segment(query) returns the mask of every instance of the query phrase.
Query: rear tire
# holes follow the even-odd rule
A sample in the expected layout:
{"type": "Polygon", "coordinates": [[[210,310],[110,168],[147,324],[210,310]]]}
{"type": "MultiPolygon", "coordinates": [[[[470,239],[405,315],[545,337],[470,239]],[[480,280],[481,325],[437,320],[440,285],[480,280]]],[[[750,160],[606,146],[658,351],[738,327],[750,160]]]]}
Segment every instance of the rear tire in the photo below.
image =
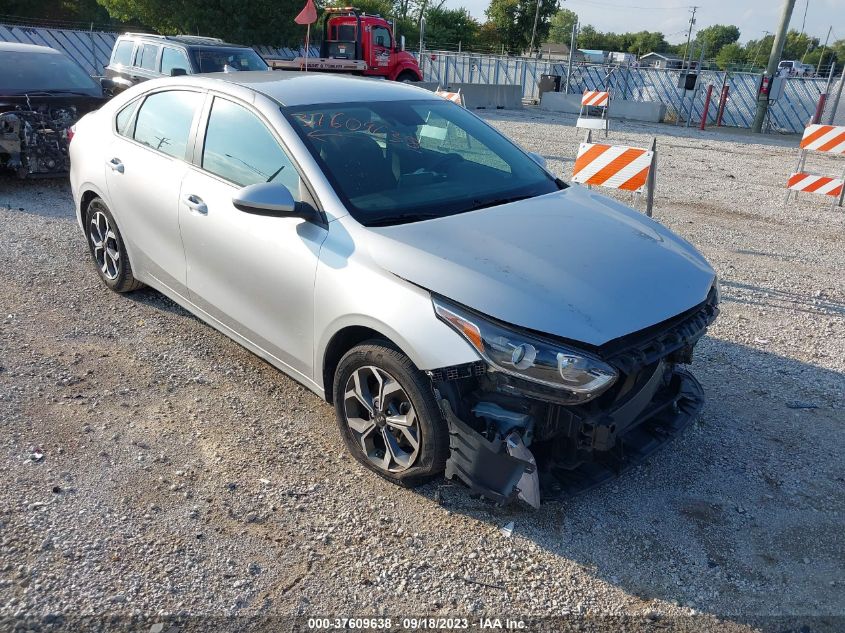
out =
{"type": "Polygon", "coordinates": [[[387,480],[405,487],[417,486],[441,474],[444,470],[449,448],[448,427],[437,406],[429,379],[409,358],[386,341],[370,340],[352,349],[341,359],[334,376],[333,391],[338,426],[348,449],[357,461],[387,480]]]}
{"type": "Polygon", "coordinates": [[[101,198],[95,197],[89,204],[85,212],[84,228],[91,256],[100,277],[104,284],[110,289],[119,293],[130,292],[144,287],[143,283],[135,279],[122,237],[112,214],[101,198]]]}

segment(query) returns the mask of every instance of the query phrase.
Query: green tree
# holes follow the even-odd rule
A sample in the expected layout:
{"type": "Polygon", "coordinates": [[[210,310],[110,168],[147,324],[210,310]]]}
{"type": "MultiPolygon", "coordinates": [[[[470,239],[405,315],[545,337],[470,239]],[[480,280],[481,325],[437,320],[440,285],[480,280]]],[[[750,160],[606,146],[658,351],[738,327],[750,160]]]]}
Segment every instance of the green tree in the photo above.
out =
{"type": "Polygon", "coordinates": [[[0,4],[0,13],[15,16],[36,20],[45,19],[56,21],[79,22],[81,27],[85,23],[106,24],[112,21],[107,11],[94,0],[2,0],[0,4]]]}
{"type": "Polygon", "coordinates": [[[555,43],[559,43],[570,44],[573,25],[577,22],[578,18],[576,13],[567,9],[559,9],[552,17],[550,21],[550,27],[547,41],[555,43]]]}
{"type": "MultiPolygon", "coordinates": [[[[819,43],[818,38],[814,38],[794,30],[790,30],[787,34],[782,59],[793,60],[800,60],[810,51],[818,47],[819,43]]],[[[771,48],[766,53],[766,58],[768,58],[771,48]]]]}
{"type": "Polygon", "coordinates": [[[723,48],[728,45],[737,43],[740,37],[740,31],[736,26],[730,25],[714,25],[701,29],[697,34],[695,40],[697,47],[703,44],[705,47],[705,55],[709,58],[716,57],[723,48]]]}
{"type": "Polygon", "coordinates": [[[220,37],[236,43],[277,45],[296,44],[304,39],[304,27],[295,24],[293,20],[305,4],[299,0],[255,0],[245,3],[240,0],[183,0],[179,2],[168,0],[98,0],[112,16],[124,20],[134,20],[164,34],[186,33],[220,37]]]}
{"type": "Polygon", "coordinates": [[[577,41],[577,47],[581,49],[589,49],[602,50],[605,42],[604,34],[598,31],[591,25],[585,25],[579,29],[577,41]]]}
{"type": "Polygon", "coordinates": [[[535,15],[539,3],[539,15],[535,40],[535,46],[547,39],[550,26],[550,19],[558,10],[558,0],[491,0],[486,12],[489,22],[493,24],[499,34],[500,41],[509,53],[517,53],[524,52],[530,44],[535,15]]]}
{"type": "Polygon", "coordinates": [[[466,8],[454,9],[448,9],[440,7],[434,7],[426,11],[426,36],[427,46],[448,48],[455,47],[460,43],[463,48],[470,48],[476,45],[480,26],[466,8]]]}
{"type": "Polygon", "coordinates": [[[656,32],[642,31],[637,33],[633,34],[633,41],[625,50],[638,55],[642,55],[651,52],[655,52],[662,53],[667,51],[670,46],[661,32],[656,32]]]}
{"type": "Polygon", "coordinates": [[[734,42],[723,46],[716,56],[715,59],[719,68],[723,70],[732,65],[746,62],[746,50],[738,44],[734,42]]]}

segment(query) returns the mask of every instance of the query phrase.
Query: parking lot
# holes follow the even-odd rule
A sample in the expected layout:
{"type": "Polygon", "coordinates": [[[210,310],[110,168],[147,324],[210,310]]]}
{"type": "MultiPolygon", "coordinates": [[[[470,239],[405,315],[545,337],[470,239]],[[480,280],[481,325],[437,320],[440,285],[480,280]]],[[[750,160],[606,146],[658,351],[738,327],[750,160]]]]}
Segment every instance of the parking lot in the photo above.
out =
{"type": "MultiPolygon", "coordinates": [[[[783,185],[796,160],[797,137],[755,137],[621,123],[610,134],[614,143],[645,147],[656,135],[659,154],[655,217],[702,250],[722,278],[722,314],[698,348],[693,368],[709,398],[702,417],[682,438],[635,470],[593,492],[532,511],[494,506],[443,480],[412,491],[398,488],[361,469],[345,452],[330,406],[153,290],[120,296],[105,290],[89,261],[65,180],[0,181],[0,417],[3,433],[0,461],[0,615],[32,614],[365,615],[647,615],[650,620],[700,614],[695,623],[733,630],[765,629],[773,616],[823,617],[818,622],[845,628],[845,272],[845,212],[818,196],[805,195],[785,206],[783,185]],[[514,523],[511,537],[499,528],[514,523]]],[[[484,114],[498,129],[547,158],[553,170],[568,179],[581,133],[572,127],[572,119],[531,109],[484,114]]]]}

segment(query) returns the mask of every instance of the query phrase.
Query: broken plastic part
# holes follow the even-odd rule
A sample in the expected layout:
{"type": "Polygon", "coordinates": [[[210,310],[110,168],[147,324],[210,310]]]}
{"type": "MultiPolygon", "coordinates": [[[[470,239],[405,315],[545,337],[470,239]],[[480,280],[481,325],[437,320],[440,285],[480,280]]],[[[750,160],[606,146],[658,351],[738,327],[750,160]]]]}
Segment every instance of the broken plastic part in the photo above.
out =
{"type": "Polygon", "coordinates": [[[511,411],[507,410],[495,403],[486,401],[481,401],[473,407],[472,411],[476,416],[484,419],[493,424],[497,429],[500,436],[505,437],[513,430],[518,428],[523,430],[522,437],[526,446],[530,446],[533,435],[533,420],[529,414],[511,411]]]}
{"type": "Polygon", "coordinates": [[[514,457],[521,460],[530,462],[532,466],[530,470],[526,469],[522,476],[517,484],[518,498],[526,503],[536,509],[540,507],[540,498],[539,479],[536,465],[536,461],[532,453],[524,444],[520,435],[515,432],[511,432],[506,439],[506,447],[509,454],[514,457]]]}
{"type": "Polygon", "coordinates": [[[439,405],[449,427],[450,445],[451,452],[446,464],[445,476],[449,479],[458,478],[474,492],[501,504],[511,502],[517,493],[517,485],[527,470],[536,471],[536,466],[530,462],[510,455],[502,440],[491,442],[458,418],[454,413],[450,404],[446,399],[439,399],[439,405]]]}

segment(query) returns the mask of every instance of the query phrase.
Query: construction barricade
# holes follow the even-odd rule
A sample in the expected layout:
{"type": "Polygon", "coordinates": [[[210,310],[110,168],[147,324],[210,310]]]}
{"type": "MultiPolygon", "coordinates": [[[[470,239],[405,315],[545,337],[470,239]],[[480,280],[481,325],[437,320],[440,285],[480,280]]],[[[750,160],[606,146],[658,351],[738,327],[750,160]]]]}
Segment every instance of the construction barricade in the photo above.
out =
{"type": "Polygon", "coordinates": [[[581,102],[581,106],[578,119],[577,118],[576,127],[586,129],[604,130],[607,137],[609,129],[608,111],[610,103],[610,96],[608,91],[588,91],[583,92],[581,102]],[[600,109],[600,115],[597,117],[590,117],[591,108],[596,108],[600,109]]]}
{"type": "Polygon", "coordinates": [[[655,138],[650,149],[646,149],[595,143],[591,143],[591,133],[587,132],[586,141],[580,144],[573,169],[572,181],[590,186],[601,186],[646,195],[646,214],[651,218],[656,182],[656,165],[657,151],[655,138]]]}
{"type": "Polygon", "coordinates": [[[845,126],[839,126],[812,124],[805,129],[799,148],[799,155],[797,167],[788,179],[786,187],[788,189],[786,198],[787,202],[794,191],[796,199],[798,192],[814,193],[833,197],[833,206],[842,206],[845,195],[845,163],[839,177],[822,175],[807,171],[806,166],[808,154],[814,152],[830,155],[839,155],[845,157],[845,126]]]}
{"type": "Polygon", "coordinates": [[[459,105],[465,107],[464,99],[460,89],[456,92],[451,92],[446,90],[442,90],[439,86],[435,91],[435,94],[459,105]]]}

